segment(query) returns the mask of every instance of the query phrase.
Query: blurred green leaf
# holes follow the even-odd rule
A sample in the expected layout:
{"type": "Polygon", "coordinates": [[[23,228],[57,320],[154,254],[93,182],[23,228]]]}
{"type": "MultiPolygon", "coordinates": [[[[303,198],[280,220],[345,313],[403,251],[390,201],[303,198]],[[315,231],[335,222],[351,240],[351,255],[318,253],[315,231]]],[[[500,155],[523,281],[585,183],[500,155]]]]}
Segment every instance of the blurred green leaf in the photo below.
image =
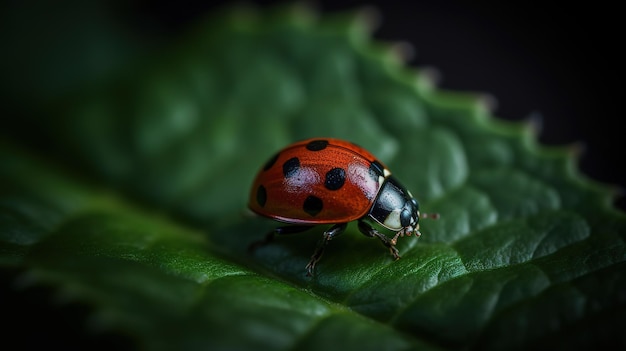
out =
{"type": "MultiPolygon", "coordinates": [[[[531,125],[495,121],[479,96],[434,90],[426,75],[405,68],[390,46],[369,41],[367,21],[360,14],[330,16],[316,20],[308,9],[294,8],[263,12],[246,9],[227,10],[203,21],[181,39],[150,58],[142,56],[110,66],[108,75],[89,73],[89,84],[68,76],[67,93],[30,95],[3,87],[17,101],[33,101],[23,116],[5,124],[0,152],[0,263],[26,286],[50,286],[63,300],[86,303],[92,312],[89,324],[94,330],[124,333],[144,349],[319,349],[340,345],[347,350],[566,347],[578,350],[612,342],[626,344],[621,332],[626,327],[625,216],[610,207],[612,191],[579,176],[571,150],[538,147],[531,125]],[[332,242],[313,279],[304,276],[304,267],[323,228],[302,235],[283,238],[248,255],[245,247],[276,225],[270,221],[250,216],[244,211],[250,183],[264,160],[289,142],[313,136],[339,137],[359,143],[378,155],[420,200],[423,211],[441,213],[440,221],[423,221],[421,239],[405,238],[398,245],[403,258],[395,263],[381,245],[364,237],[351,225],[346,234],[332,242]]],[[[113,44],[126,41],[111,34],[113,44]]],[[[71,62],[54,62],[66,70],[71,62]]]]}

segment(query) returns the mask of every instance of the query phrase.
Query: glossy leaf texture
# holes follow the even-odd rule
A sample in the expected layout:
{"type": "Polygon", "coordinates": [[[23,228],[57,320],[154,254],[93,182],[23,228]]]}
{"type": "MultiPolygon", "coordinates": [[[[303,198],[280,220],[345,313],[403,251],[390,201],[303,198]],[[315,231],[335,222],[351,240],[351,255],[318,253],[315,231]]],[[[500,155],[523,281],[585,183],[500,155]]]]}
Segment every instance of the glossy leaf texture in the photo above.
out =
{"type": "MultiPolygon", "coordinates": [[[[626,326],[626,216],[611,207],[612,189],[583,178],[576,170],[575,153],[569,148],[545,148],[537,144],[532,124],[504,122],[494,119],[480,95],[437,90],[426,74],[406,67],[391,45],[371,41],[367,17],[358,12],[317,18],[310,10],[298,7],[268,11],[238,8],[210,16],[166,46],[141,55],[106,66],[107,73],[86,69],[82,80],[69,76],[62,92],[41,86],[30,95],[4,87],[13,121],[4,125],[0,147],[0,264],[17,279],[10,285],[19,292],[37,286],[48,286],[57,300],[84,303],[90,310],[86,329],[124,334],[141,349],[292,350],[335,348],[350,350],[580,348],[625,343],[622,332],[626,326]],[[316,136],[336,137],[356,142],[376,154],[419,199],[422,211],[440,213],[441,219],[421,222],[422,238],[402,238],[397,245],[403,258],[395,262],[379,242],[362,236],[354,225],[330,244],[314,278],[306,277],[304,268],[324,228],[279,239],[249,254],[246,247],[277,224],[245,212],[250,183],[263,162],[280,148],[293,141],[316,136]]],[[[72,58],[54,63],[40,72],[72,68],[72,58]]],[[[131,46],[107,28],[111,47],[131,46]]]]}

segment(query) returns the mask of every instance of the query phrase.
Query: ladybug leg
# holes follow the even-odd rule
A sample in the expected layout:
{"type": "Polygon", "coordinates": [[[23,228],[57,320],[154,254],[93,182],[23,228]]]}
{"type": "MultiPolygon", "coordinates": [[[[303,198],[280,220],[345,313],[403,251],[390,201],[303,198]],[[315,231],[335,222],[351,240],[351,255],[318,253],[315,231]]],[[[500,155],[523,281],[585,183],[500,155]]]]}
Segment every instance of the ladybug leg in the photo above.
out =
{"type": "Polygon", "coordinates": [[[347,226],[347,223],[340,223],[334,225],[328,230],[323,233],[323,237],[320,241],[309,262],[305,268],[307,271],[307,276],[312,276],[313,274],[316,263],[320,260],[323,254],[325,248],[330,240],[344,232],[347,226]]]}
{"type": "Polygon", "coordinates": [[[271,242],[275,239],[276,235],[286,235],[300,233],[310,229],[314,226],[295,225],[297,226],[288,226],[278,227],[268,233],[265,238],[254,242],[249,245],[248,249],[249,253],[255,251],[258,247],[263,246],[271,242]]]}
{"type": "Polygon", "coordinates": [[[359,230],[365,235],[369,237],[375,237],[379,239],[387,247],[388,247],[395,260],[400,258],[399,252],[395,246],[397,238],[397,235],[392,239],[381,233],[375,229],[369,224],[363,221],[359,221],[358,224],[359,230]]]}

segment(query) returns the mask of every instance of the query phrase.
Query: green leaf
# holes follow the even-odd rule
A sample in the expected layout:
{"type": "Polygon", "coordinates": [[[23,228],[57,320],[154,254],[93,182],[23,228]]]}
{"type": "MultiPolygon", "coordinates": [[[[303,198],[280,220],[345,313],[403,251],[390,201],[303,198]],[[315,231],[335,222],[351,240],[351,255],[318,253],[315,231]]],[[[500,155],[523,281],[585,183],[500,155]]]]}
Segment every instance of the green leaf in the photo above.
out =
{"type": "MultiPolygon", "coordinates": [[[[329,16],[316,20],[306,8],[259,11],[237,8],[210,17],[155,55],[137,57],[110,69],[108,75],[85,71],[91,82],[80,84],[71,76],[67,94],[30,95],[4,88],[17,101],[33,100],[20,117],[4,125],[0,154],[0,265],[17,278],[17,287],[49,286],[59,300],[86,304],[91,312],[87,324],[92,330],[123,334],[143,349],[320,349],[340,346],[345,350],[562,348],[583,349],[602,343],[624,343],[626,288],[626,216],[611,207],[612,190],[583,178],[576,171],[574,153],[569,149],[537,146],[531,124],[496,121],[479,96],[436,90],[425,75],[405,67],[389,46],[369,40],[367,21],[358,14],[329,16]],[[337,137],[357,142],[377,155],[420,200],[422,211],[441,213],[440,220],[422,220],[422,238],[404,238],[397,244],[403,259],[394,262],[382,245],[359,234],[355,224],[331,243],[313,278],[305,276],[304,268],[324,228],[304,234],[284,237],[249,254],[246,247],[277,225],[272,221],[251,216],[245,210],[250,183],[266,158],[288,143],[311,136],[337,137]]],[[[127,43],[128,38],[109,32],[112,42],[127,43]]],[[[72,61],[54,63],[68,70],[72,61]]]]}

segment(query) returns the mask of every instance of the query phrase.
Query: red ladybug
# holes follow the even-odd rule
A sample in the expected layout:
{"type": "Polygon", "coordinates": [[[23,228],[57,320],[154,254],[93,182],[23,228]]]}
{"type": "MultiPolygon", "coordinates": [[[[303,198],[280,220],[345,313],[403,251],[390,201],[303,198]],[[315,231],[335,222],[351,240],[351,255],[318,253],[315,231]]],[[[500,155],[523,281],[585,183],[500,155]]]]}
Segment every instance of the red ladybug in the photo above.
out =
{"type": "MultiPolygon", "coordinates": [[[[254,244],[253,247],[273,240],[274,236],[301,232],[321,224],[334,224],[323,235],[322,239],[306,267],[307,275],[312,275],[315,265],[319,261],[328,242],[346,229],[347,223],[357,219],[359,230],[368,237],[377,237],[390,250],[395,259],[401,258],[395,245],[399,236],[420,235],[419,226],[420,213],[418,203],[407,189],[399,183],[389,170],[368,151],[352,143],[338,139],[324,138],[317,138],[297,142],[286,147],[271,158],[259,172],[250,191],[249,208],[258,214],[291,225],[279,227],[268,234],[265,240],[254,244]],[[366,220],[371,220],[396,233],[394,237],[390,238],[373,228],[366,220]]],[[[423,214],[421,218],[438,216],[423,214]]]]}

